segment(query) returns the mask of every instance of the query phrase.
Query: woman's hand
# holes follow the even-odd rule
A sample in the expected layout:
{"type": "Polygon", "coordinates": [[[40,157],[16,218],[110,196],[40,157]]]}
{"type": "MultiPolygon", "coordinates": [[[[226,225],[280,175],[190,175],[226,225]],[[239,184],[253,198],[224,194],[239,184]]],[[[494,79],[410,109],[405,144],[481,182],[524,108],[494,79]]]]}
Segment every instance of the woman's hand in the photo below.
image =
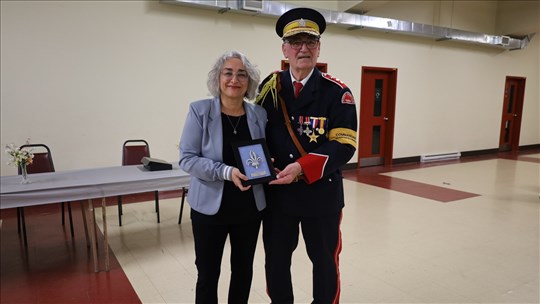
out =
{"type": "Polygon", "coordinates": [[[241,182],[243,179],[243,181],[247,181],[249,179],[243,174],[242,174],[238,168],[233,168],[232,173],[232,180],[235,185],[242,191],[245,191],[250,189],[251,187],[251,185],[247,186],[243,186],[241,182]]]}

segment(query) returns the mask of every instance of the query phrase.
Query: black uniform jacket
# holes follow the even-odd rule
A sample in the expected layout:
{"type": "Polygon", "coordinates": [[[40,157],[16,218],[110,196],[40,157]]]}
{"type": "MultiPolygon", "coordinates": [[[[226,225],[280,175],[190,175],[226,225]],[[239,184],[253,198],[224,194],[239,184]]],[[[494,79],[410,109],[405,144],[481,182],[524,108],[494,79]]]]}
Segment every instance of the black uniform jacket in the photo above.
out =
{"type": "Polygon", "coordinates": [[[266,188],[268,208],[280,208],[291,215],[310,216],[317,216],[339,212],[344,205],[343,182],[340,168],[348,162],[355,152],[357,121],[356,107],[352,93],[346,85],[337,79],[316,69],[295,100],[289,70],[275,72],[265,79],[259,89],[260,93],[256,102],[264,107],[269,115],[266,130],[266,138],[271,156],[275,159],[274,166],[279,169],[285,168],[288,164],[297,161],[302,165],[304,179],[288,185],[270,185],[266,188]],[[302,157],[291,138],[286,126],[279,95],[285,102],[292,129],[307,154],[302,157]]]}

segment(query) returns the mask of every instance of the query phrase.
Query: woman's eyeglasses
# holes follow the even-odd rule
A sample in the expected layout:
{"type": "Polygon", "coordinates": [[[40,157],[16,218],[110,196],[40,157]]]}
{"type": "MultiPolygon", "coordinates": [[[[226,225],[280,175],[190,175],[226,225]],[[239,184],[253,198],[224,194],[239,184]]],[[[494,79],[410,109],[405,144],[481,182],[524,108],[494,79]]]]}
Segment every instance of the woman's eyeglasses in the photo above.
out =
{"type": "Polygon", "coordinates": [[[240,71],[236,73],[231,72],[233,71],[228,70],[224,70],[221,74],[223,78],[227,81],[229,81],[233,79],[235,77],[239,82],[243,82],[247,81],[249,77],[247,73],[247,72],[240,71]]]}

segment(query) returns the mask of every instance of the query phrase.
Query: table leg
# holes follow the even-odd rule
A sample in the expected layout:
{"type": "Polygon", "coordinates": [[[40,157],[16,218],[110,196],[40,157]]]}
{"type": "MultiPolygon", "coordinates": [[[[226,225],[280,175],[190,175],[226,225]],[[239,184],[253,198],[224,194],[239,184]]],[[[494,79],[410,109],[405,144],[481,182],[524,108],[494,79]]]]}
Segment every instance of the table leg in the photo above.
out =
{"type": "Polygon", "coordinates": [[[105,270],[108,271],[110,270],[109,263],[109,255],[108,234],[107,228],[106,211],[106,199],[102,197],[102,211],[103,227],[104,241],[105,261],[105,270]]]}
{"type": "Polygon", "coordinates": [[[86,201],[86,206],[84,206],[86,219],[87,219],[88,223],[89,232],[91,240],[92,253],[94,265],[94,268],[95,272],[99,272],[98,260],[97,253],[97,240],[96,236],[95,217],[93,205],[91,199],[90,199],[86,201]]]}
{"type": "Polygon", "coordinates": [[[83,223],[85,234],[85,236],[87,244],[87,248],[90,248],[91,245],[90,244],[88,228],[87,223],[86,211],[86,207],[85,202],[82,202],[81,205],[81,210],[83,219],[83,223]]]}
{"type": "Polygon", "coordinates": [[[94,227],[94,231],[93,229],[95,242],[96,244],[96,248],[98,244],[98,229],[99,231],[98,225],[96,220],[95,211],[96,213],[95,208],[94,209],[92,205],[92,211],[91,213],[93,221],[94,227]]]}

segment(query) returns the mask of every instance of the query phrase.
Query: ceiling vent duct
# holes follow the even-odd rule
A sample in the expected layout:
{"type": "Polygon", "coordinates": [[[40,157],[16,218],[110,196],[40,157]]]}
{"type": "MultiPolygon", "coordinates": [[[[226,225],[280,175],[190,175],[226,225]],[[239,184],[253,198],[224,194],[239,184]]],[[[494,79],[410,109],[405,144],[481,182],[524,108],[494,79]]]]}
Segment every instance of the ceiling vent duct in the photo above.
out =
{"type": "MultiPolygon", "coordinates": [[[[430,38],[439,41],[453,40],[454,41],[501,48],[508,50],[513,50],[524,49],[536,33],[533,33],[521,38],[515,38],[507,36],[499,36],[473,32],[406,21],[334,11],[318,9],[325,18],[328,24],[334,24],[345,27],[351,30],[362,29],[378,31],[430,38]]],[[[208,1],[210,0],[162,0],[160,3],[182,5],[216,10],[220,13],[232,12],[273,17],[279,17],[285,12],[298,6],[274,1],[252,0],[208,1]]]]}
{"type": "Polygon", "coordinates": [[[263,0],[238,0],[239,4],[239,7],[244,10],[251,11],[262,12],[263,8],[263,0]]]}

